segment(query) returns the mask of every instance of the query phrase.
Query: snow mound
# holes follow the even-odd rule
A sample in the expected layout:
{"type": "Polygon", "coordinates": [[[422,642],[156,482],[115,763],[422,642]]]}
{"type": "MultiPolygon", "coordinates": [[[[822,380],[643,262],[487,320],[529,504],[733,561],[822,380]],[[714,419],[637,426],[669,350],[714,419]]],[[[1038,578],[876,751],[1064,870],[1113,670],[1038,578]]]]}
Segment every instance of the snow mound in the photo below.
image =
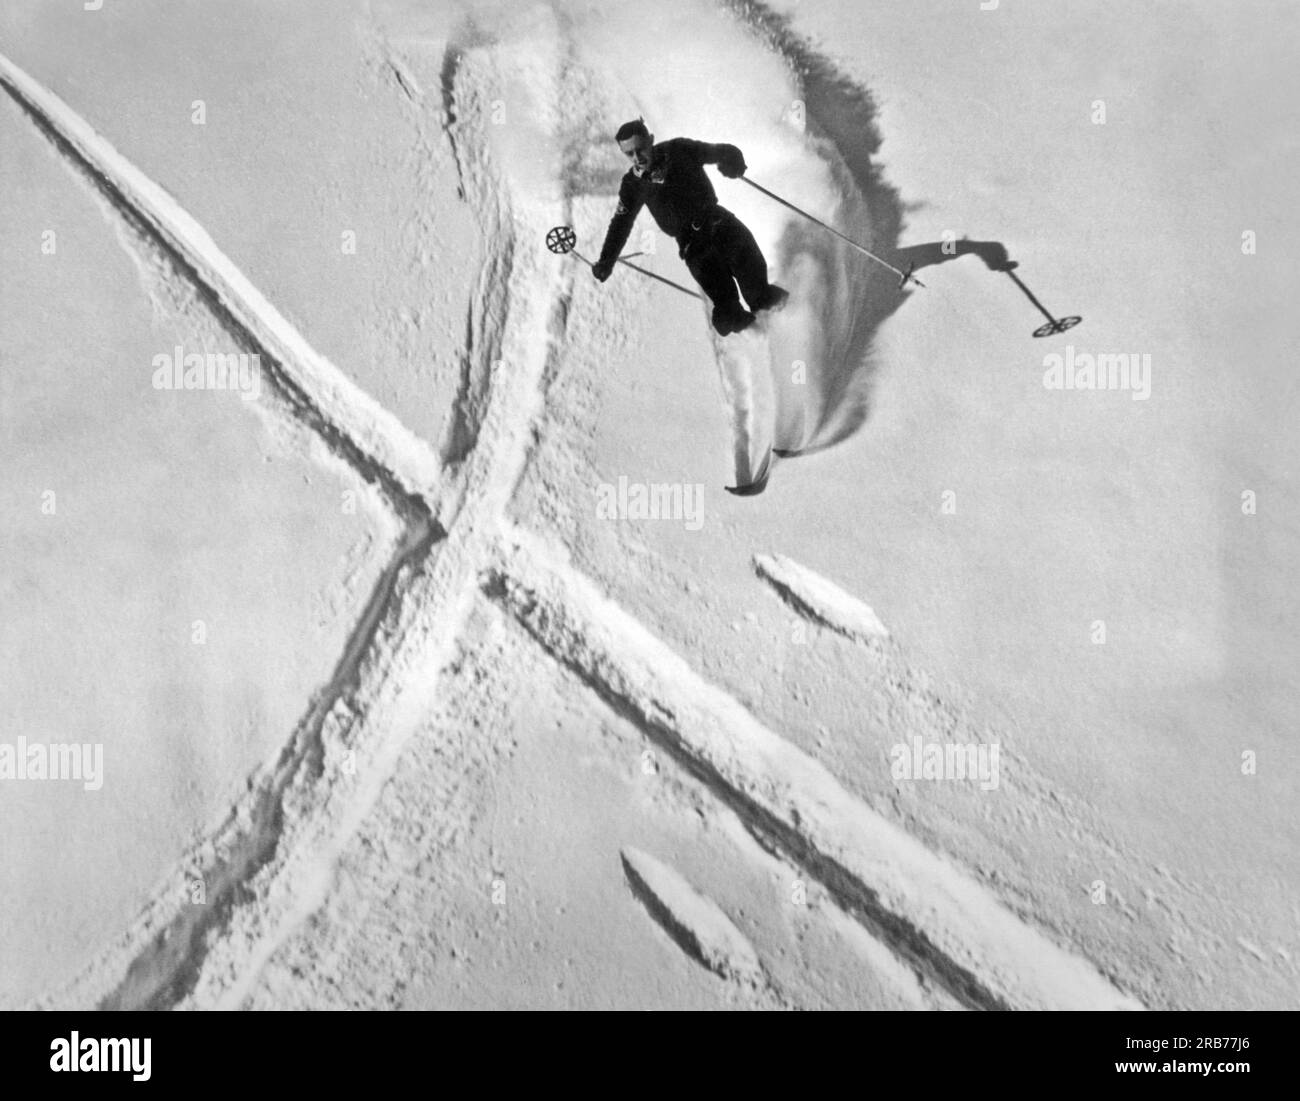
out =
{"type": "Polygon", "coordinates": [[[765,982],[763,970],[754,947],[716,904],[700,894],[673,869],[636,848],[626,847],[620,853],[631,891],[645,907],[652,917],[687,954],[723,978],[757,986],[765,982]]]}
{"type": "Polygon", "coordinates": [[[827,579],[785,556],[759,554],[753,558],[756,571],[777,593],[788,604],[803,616],[856,641],[886,640],[890,633],[871,608],[827,579]]]}

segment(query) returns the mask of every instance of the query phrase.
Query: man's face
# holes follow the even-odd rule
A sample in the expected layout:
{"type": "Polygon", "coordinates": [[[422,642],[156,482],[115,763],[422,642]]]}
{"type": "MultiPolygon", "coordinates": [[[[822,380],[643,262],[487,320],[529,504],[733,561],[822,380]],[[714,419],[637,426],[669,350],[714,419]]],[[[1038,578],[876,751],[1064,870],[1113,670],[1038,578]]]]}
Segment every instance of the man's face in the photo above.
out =
{"type": "Polygon", "coordinates": [[[650,162],[650,155],[653,145],[653,134],[646,135],[634,135],[618,143],[621,150],[630,159],[633,169],[638,173],[643,172],[650,162]]]}

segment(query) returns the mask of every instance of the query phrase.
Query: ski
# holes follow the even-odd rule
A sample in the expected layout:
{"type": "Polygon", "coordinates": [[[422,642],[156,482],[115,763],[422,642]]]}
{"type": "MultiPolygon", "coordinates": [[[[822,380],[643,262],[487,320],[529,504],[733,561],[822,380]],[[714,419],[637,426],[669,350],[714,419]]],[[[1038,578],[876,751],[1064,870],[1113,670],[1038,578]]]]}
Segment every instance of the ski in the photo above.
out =
{"type": "Polygon", "coordinates": [[[769,447],[753,481],[745,485],[739,486],[724,486],[726,491],[736,496],[754,496],[760,494],[765,489],[770,477],[772,466],[773,450],[769,447]]]}

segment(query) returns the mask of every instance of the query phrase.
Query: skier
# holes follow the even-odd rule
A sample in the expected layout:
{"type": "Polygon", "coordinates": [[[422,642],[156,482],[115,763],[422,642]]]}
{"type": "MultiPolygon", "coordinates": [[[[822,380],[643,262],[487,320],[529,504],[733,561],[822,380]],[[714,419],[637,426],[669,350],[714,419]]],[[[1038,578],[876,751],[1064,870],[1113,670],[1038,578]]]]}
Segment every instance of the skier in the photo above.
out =
{"type": "Polygon", "coordinates": [[[598,260],[592,266],[594,278],[603,283],[609,276],[643,205],[647,205],[660,229],[677,240],[680,257],[713,304],[712,325],[721,336],[741,331],[754,321],[754,311],[779,307],[789,295],[784,289],[768,281],[767,264],[751,232],[735,215],[717,203],[715,190],[702,165],[715,163],[722,175],[733,179],[743,175],[747,167],[740,149],[731,144],[711,144],[681,137],[656,144],[643,119],[639,118],[620,127],[614,138],[632,164],[620,183],[618,204],[598,260]],[[750,308],[741,305],[736,284],[750,308]]]}

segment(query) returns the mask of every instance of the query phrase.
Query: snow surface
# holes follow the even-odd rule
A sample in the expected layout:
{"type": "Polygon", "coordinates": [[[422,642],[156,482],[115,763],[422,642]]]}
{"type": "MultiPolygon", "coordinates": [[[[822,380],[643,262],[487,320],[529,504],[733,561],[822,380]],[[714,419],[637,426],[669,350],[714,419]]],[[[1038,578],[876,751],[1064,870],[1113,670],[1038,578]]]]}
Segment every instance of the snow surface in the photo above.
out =
{"type": "MultiPolygon", "coordinates": [[[[193,551],[162,581],[147,542],[119,544],[111,575],[101,569],[105,516],[45,545],[38,588],[7,585],[4,676],[15,733],[81,729],[110,713],[131,784],[99,794],[0,787],[6,823],[72,822],[72,837],[120,847],[133,869],[106,895],[87,861],[51,863],[35,839],[5,846],[3,1004],[215,1007],[646,1006],[1277,1008],[1297,1003],[1297,842],[1296,401],[1288,191],[1295,164],[1294,10],[1261,7],[918,3],[430,3],[413,0],[203,6],[149,2],[91,12],[20,2],[0,13],[5,156],[4,457],[26,516],[58,463],[74,498],[101,494],[107,469],[145,539],[200,543],[217,515],[241,509],[216,558],[265,563],[268,588],[233,570],[221,590],[245,647],[219,651],[219,667],[160,671],[198,687],[193,724],[168,740],[132,710],[157,615],[208,576],[193,551]],[[584,255],[598,249],[622,168],[610,131],[639,112],[657,132],[740,144],[754,179],[922,276],[917,290],[738,181],[717,180],[719,198],[751,227],[792,302],[753,332],[716,342],[699,303],[621,268],[604,286],[541,243],[551,225],[573,224],[584,255]],[[129,367],[180,341],[257,349],[266,362],[266,400],[190,403],[176,432],[210,440],[202,456],[150,449],[160,416],[129,367]],[[1044,356],[1066,350],[1151,354],[1151,396],[1043,388],[1044,356]],[[996,785],[898,777],[890,762],[912,743],[1001,752],[996,785]],[[608,518],[596,504],[618,482],[696,490],[697,515],[608,518]],[[99,629],[71,661],[60,590],[130,630],[99,629]],[[1042,302],[1084,324],[1047,341],[1028,336],[1043,319],[1001,268],[1007,259],[1042,302]],[[773,444],[793,451],[758,498],[724,494],[773,444]],[[221,704],[216,685],[264,700],[255,738],[221,704]],[[247,473],[250,454],[276,454],[294,473],[263,484],[247,473]],[[41,257],[34,224],[67,226],[58,268],[41,257]],[[94,422],[137,427],[138,447],[110,446],[94,422]],[[149,611],[125,617],[109,596],[134,586],[149,611]],[[148,801],[169,775],[202,795],[148,801]],[[713,943],[720,976],[679,945],[713,943]],[[305,628],[300,593],[329,594],[305,628]],[[104,334],[84,347],[55,338],[63,330],[104,334]],[[150,841],[131,829],[134,814],[156,817],[150,841]],[[340,528],[343,487],[363,502],[340,528]],[[73,419],[76,435],[34,428],[73,419]]],[[[629,244],[656,273],[689,282],[675,249],[644,222],[629,244]]],[[[6,579],[34,569],[35,517],[19,529],[6,579]]]]}

